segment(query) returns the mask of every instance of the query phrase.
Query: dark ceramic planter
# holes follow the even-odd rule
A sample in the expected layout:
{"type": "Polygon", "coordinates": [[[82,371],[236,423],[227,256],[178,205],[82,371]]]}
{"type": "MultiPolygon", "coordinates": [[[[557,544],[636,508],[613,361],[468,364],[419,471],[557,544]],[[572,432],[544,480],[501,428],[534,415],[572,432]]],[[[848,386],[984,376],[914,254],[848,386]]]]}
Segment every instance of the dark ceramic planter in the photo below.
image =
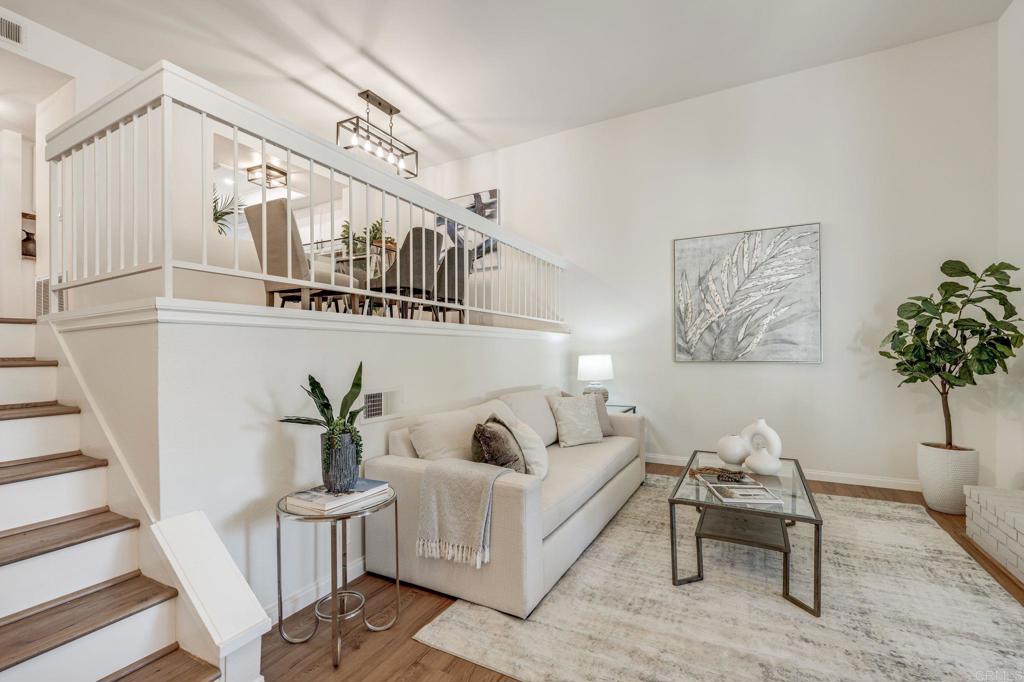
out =
{"type": "Polygon", "coordinates": [[[335,494],[351,491],[358,477],[358,455],[357,448],[350,434],[343,434],[333,439],[329,434],[325,433],[321,435],[323,483],[328,493],[335,494]]]}

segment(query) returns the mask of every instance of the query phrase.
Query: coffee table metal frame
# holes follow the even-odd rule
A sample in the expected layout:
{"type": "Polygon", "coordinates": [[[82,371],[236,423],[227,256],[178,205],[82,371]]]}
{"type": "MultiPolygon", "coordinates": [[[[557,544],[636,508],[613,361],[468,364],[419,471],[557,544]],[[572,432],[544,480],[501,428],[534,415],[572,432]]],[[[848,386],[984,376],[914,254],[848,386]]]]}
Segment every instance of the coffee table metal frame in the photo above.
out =
{"type": "Polygon", "coordinates": [[[331,623],[333,648],[332,661],[335,668],[340,665],[342,645],[341,623],[362,614],[364,626],[369,630],[377,632],[391,628],[399,618],[401,602],[398,549],[398,511],[396,490],[389,487],[389,496],[367,506],[347,509],[337,513],[320,514],[287,505],[287,496],[280,498],[276,504],[277,556],[277,596],[279,633],[283,640],[292,644],[306,643],[314,637],[321,621],[331,623]],[[287,634],[283,624],[281,537],[282,519],[308,523],[330,523],[331,555],[331,592],[317,601],[314,607],[314,627],[308,635],[298,637],[287,634]],[[348,521],[368,516],[389,506],[393,506],[395,538],[395,584],[394,615],[391,620],[380,625],[373,625],[365,612],[365,596],[360,592],[349,588],[347,566],[348,521]],[[338,531],[339,522],[341,527],[342,560],[341,565],[341,587],[338,583],[338,531]],[[349,600],[353,600],[356,604],[349,609],[349,600]],[[329,601],[330,609],[325,612],[324,607],[329,601]]]}
{"type": "Polygon", "coordinates": [[[783,554],[783,597],[792,603],[817,617],[821,616],[821,573],[823,521],[798,460],[789,458],[781,459],[793,462],[813,513],[812,517],[775,510],[744,507],[739,508],[723,503],[707,500],[702,501],[677,498],[678,491],[685,481],[694,462],[700,454],[717,455],[714,451],[694,450],[675,486],[668,500],[670,516],[672,581],[675,586],[703,580],[704,576],[702,541],[706,539],[728,542],[779,552],[783,554]],[[797,522],[810,523],[814,528],[813,585],[813,604],[808,604],[790,594],[790,560],[791,548],[788,536],[788,528],[797,522]],[[695,532],[697,572],[693,575],[680,577],[678,571],[676,505],[694,506],[701,515],[695,532]],[[771,523],[758,523],[766,531],[762,539],[742,537],[722,531],[720,522],[715,529],[707,529],[704,525],[715,526],[726,514],[759,517],[778,521],[779,527],[776,532],[771,523]]]}

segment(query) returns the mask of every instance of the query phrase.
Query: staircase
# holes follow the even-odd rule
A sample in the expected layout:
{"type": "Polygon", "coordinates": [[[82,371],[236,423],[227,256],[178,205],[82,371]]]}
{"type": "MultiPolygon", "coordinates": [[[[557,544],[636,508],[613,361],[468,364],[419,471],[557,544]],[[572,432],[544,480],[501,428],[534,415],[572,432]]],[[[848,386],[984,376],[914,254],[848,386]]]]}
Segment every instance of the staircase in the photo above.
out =
{"type": "Polygon", "coordinates": [[[178,647],[175,635],[175,589],[150,579],[138,570],[139,521],[113,512],[107,506],[106,462],[79,451],[79,408],[57,403],[57,361],[34,359],[35,320],[0,319],[0,682],[44,681],[207,682],[220,678],[219,670],[178,647]]]}

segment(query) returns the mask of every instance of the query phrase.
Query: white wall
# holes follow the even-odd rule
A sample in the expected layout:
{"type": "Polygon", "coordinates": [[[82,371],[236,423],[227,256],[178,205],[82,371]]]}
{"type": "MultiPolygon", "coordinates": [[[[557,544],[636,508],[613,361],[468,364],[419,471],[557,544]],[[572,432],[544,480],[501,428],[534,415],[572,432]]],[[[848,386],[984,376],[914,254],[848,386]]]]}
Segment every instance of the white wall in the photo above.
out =
{"type": "Polygon", "coordinates": [[[30,213],[34,213],[34,146],[32,139],[22,138],[22,155],[21,159],[22,169],[21,206],[21,211],[30,213]]]}
{"type": "Polygon", "coordinates": [[[11,130],[0,130],[0,317],[24,317],[32,315],[33,262],[21,258],[21,234],[23,203],[23,140],[20,134],[11,130]]]}
{"type": "MultiPolygon", "coordinates": [[[[348,389],[357,363],[364,362],[364,391],[398,389],[402,414],[463,405],[503,389],[536,385],[559,385],[567,372],[566,335],[435,324],[196,301],[160,300],[65,315],[57,324],[98,410],[104,416],[159,519],[199,509],[206,513],[263,605],[276,610],[274,503],[286,493],[316,484],[319,479],[319,431],[314,427],[280,424],[277,419],[292,414],[315,416],[315,408],[300,388],[310,373],[320,379],[335,404],[348,389]]],[[[286,528],[285,569],[286,612],[305,606],[329,586],[327,531],[294,526],[286,528]]],[[[387,431],[397,425],[393,420],[362,425],[366,458],[385,454],[387,431]]],[[[348,561],[353,571],[362,571],[361,530],[354,524],[348,561]]]]}
{"type": "Polygon", "coordinates": [[[83,110],[138,73],[138,69],[0,6],[4,15],[23,26],[23,42],[21,46],[0,42],[0,49],[8,50],[70,76],[72,80],[55,94],[37,106],[34,196],[34,203],[39,221],[38,228],[42,236],[37,238],[36,277],[43,277],[49,274],[49,244],[48,233],[49,199],[48,165],[44,159],[45,136],[72,115],[83,110]]]}
{"type": "MultiPolygon", "coordinates": [[[[846,474],[838,478],[887,485],[911,485],[916,476],[915,443],[942,436],[940,403],[931,388],[902,387],[875,350],[905,296],[927,292],[940,282],[939,263],[954,256],[980,266],[996,258],[996,30],[992,24],[780,77],[573,130],[463,161],[424,170],[425,185],[448,197],[497,186],[501,190],[503,225],[564,254],[572,261],[567,308],[575,352],[609,352],[614,356],[616,379],[609,384],[613,400],[635,402],[651,422],[652,450],[682,456],[763,415],[782,433],[788,455],[800,458],[806,469],[846,474]],[[824,361],[821,365],[673,363],[672,239],[809,222],[822,223],[822,298],[824,361]]],[[[981,449],[984,482],[995,475],[994,392],[991,387],[954,394],[956,441],[981,449]]]]}
{"type": "MultiPolygon", "coordinates": [[[[999,146],[998,167],[999,171],[998,200],[998,254],[1000,259],[1024,267],[1024,0],[1015,0],[1007,9],[998,23],[998,138],[999,146]]],[[[1011,375],[1000,383],[1000,406],[998,422],[999,459],[997,480],[1000,485],[1024,489],[1024,376],[1024,361],[1018,360],[1011,369],[1011,375]]],[[[1024,279],[1024,272],[1017,272],[1016,277],[1018,286],[1024,279]]],[[[1024,311],[1024,302],[1017,306],[1024,311]]]]}
{"type": "Polygon", "coordinates": [[[49,249],[49,215],[49,165],[45,158],[45,135],[75,114],[75,92],[76,82],[72,80],[45,99],[36,105],[36,115],[35,134],[38,141],[34,150],[35,159],[34,166],[35,180],[34,184],[37,220],[37,246],[36,277],[45,277],[49,275],[50,264],[49,249]]]}

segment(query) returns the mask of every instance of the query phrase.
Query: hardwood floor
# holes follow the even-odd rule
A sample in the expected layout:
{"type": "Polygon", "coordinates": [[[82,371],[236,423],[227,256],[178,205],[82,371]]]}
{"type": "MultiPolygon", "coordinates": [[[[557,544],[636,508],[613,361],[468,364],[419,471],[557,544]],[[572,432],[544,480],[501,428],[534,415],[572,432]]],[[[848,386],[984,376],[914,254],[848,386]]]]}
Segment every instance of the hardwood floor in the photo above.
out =
{"type": "MultiPolygon", "coordinates": [[[[325,622],[311,642],[300,645],[288,645],[278,636],[276,626],[263,637],[263,672],[266,682],[288,681],[315,682],[330,681],[389,682],[516,682],[508,677],[416,642],[411,636],[454,602],[452,598],[424,589],[403,585],[402,614],[397,624],[387,632],[369,633],[358,618],[346,622],[342,666],[336,670],[332,667],[330,653],[330,627],[325,622]]],[[[966,536],[964,517],[943,514],[928,510],[929,515],[1016,599],[1024,606],[1024,588],[975,546],[966,536]]],[[[848,496],[924,505],[920,493],[853,485],[812,481],[811,486],[815,493],[848,496]]],[[[370,614],[390,604],[393,598],[393,583],[373,575],[364,575],[352,583],[367,595],[367,604],[370,614]]],[[[286,628],[291,635],[305,634],[312,625],[312,606],[286,619],[286,628]]],[[[681,467],[648,463],[646,472],[654,474],[678,475],[681,467]]]]}

